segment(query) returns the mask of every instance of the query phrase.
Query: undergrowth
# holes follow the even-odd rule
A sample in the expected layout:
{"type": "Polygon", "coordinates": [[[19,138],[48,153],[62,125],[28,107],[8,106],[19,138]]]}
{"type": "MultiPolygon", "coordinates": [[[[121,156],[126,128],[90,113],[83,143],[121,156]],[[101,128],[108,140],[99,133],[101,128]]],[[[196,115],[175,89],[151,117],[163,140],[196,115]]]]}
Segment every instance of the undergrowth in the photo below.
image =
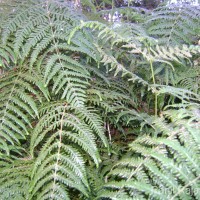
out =
{"type": "MultiPolygon", "coordinates": [[[[28,2],[16,1],[10,5],[4,3],[4,13],[1,17],[0,30],[1,35],[0,50],[0,199],[5,200],[16,199],[20,200],[65,199],[106,199],[118,200],[145,199],[164,199],[168,200],[183,199],[200,199],[200,157],[200,124],[199,87],[200,73],[199,68],[200,62],[199,58],[200,48],[198,44],[200,33],[199,25],[200,19],[200,6],[169,7],[166,3],[151,12],[144,12],[128,8],[129,17],[123,16],[122,23],[109,23],[102,20],[97,21],[91,20],[100,15],[92,2],[82,2],[82,10],[69,2],[58,0],[37,0],[28,2]],[[91,6],[90,13],[86,13],[85,6],[91,6]]],[[[122,11],[126,16],[126,7],[122,11]]]]}

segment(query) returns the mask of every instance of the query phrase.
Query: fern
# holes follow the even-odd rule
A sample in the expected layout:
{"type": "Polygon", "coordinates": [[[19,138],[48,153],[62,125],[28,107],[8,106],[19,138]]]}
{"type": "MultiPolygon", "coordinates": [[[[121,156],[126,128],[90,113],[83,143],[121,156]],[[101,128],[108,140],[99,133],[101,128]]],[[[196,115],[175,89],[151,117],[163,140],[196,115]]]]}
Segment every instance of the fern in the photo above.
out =
{"type": "Polygon", "coordinates": [[[48,101],[49,95],[47,90],[45,89],[41,80],[41,76],[35,72],[31,73],[24,69],[16,69],[16,71],[9,72],[8,74],[4,74],[1,78],[0,91],[1,91],[0,98],[1,105],[0,103],[1,110],[0,115],[0,127],[1,145],[0,150],[9,154],[10,150],[13,150],[12,145],[16,147],[20,148],[20,141],[26,139],[26,136],[30,134],[28,127],[32,128],[31,122],[39,116],[37,102],[41,102],[45,96],[48,101]]]}
{"type": "Polygon", "coordinates": [[[105,145],[108,146],[107,141],[104,135],[101,119],[95,114],[93,109],[77,109],[69,106],[64,102],[59,102],[45,106],[41,111],[42,117],[34,129],[31,139],[30,150],[32,157],[36,156],[35,160],[25,172],[22,166],[22,177],[19,182],[16,173],[19,173],[19,169],[23,163],[19,164],[19,168],[15,167],[16,171],[8,171],[8,166],[12,167],[16,164],[6,164],[6,161],[2,162],[2,174],[8,173],[5,177],[1,179],[3,182],[4,178],[7,184],[0,184],[0,191],[4,192],[5,187],[7,192],[3,194],[6,200],[13,195],[10,191],[15,192],[18,187],[23,187],[19,191],[19,194],[15,197],[23,199],[29,198],[44,199],[48,198],[53,199],[69,199],[69,195],[66,186],[78,190],[86,196],[89,196],[90,188],[88,184],[84,158],[82,155],[84,150],[93,159],[97,166],[99,165],[100,159],[95,141],[95,135],[101,138],[105,145]],[[14,182],[9,183],[9,180],[12,176],[14,182]],[[39,150],[39,155],[35,153],[39,150]],[[23,188],[24,183],[27,186],[23,188]],[[81,151],[78,147],[82,147],[81,151]],[[43,144],[41,148],[39,145],[43,144]]]}
{"type": "Polygon", "coordinates": [[[95,137],[94,133],[102,139],[105,145],[107,145],[107,141],[104,135],[100,118],[95,114],[93,110],[79,109],[68,106],[65,102],[57,102],[43,108],[41,112],[43,115],[36,127],[32,137],[30,148],[31,148],[31,154],[34,154],[35,148],[45,141],[45,143],[41,149],[36,161],[32,172],[31,191],[31,198],[44,199],[48,198],[53,199],[68,199],[68,195],[65,187],[68,186],[77,189],[85,195],[88,196],[89,188],[86,173],[84,160],[81,151],[77,147],[79,146],[93,159],[97,166],[98,166],[100,159],[95,141],[95,137]]]}
{"type": "Polygon", "coordinates": [[[62,90],[62,98],[66,99],[74,105],[79,106],[83,106],[86,97],[85,95],[85,91],[88,85],[89,73],[82,65],[71,57],[72,52],[77,51],[87,54],[91,54],[93,46],[88,46],[92,42],[83,34],[79,33],[73,41],[73,45],[67,45],[68,36],[71,29],[78,24],[81,16],[75,15],[72,8],[65,7],[59,3],[47,3],[38,1],[34,3],[27,8],[20,9],[13,13],[12,18],[5,22],[2,33],[2,40],[5,45],[7,44],[9,40],[14,40],[13,45],[17,58],[22,62],[29,58],[30,58],[30,65],[32,69],[39,59],[40,65],[40,70],[44,71],[44,78],[46,86],[51,84],[52,80],[54,84],[51,90],[56,94],[62,90]]]}
{"type": "Polygon", "coordinates": [[[0,187],[0,195],[1,199],[26,199],[29,188],[30,178],[31,169],[33,164],[33,160],[31,158],[27,157],[20,160],[14,161],[7,161],[1,162],[0,166],[1,166],[0,176],[1,180],[0,187]]]}
{"type": "Polygon", "coordinates": [[[0,67],[6,69],[13,67],[14,67],[14,66],[16,62],[16,57],[13,51],[11,50],[13,49],[8,46],[10,45],[4,46],[2,45],[0,49],[0,67]]]}
{"type": "MultiPolygon", "coordinates": [[[[130,28],[124,28],[120,24],[120,27],[118,28],[107,27],[106,25],[98,22],[82,22],[82,24],[76,27],[71,33],[68,40],[69,44],[75,33],[79,30],[85,27],[90,28],[93,30],[99,30],[98,36],[99,40],[96,44],[97,49],[101,58],[100,62],[104,64],[104,66],[110,66],[110,71],[115,70],[115,76],[120,73],[124,76],[129,77],[129,81],[142,83],[144,85],[148,86],[148,82],[141,77],[136,74],[137,73],[132,73],[128,70],[128,66],[123,66],[114,56],[107,53],[107,49],[101,47],[103,40],[103,45],[106,46],[106,42],[110,40],[113,49],[117,44],[129,51],[132,55],[131,59],[137,59],[136,56],[142,56],[146,62],[150,65],[150,63],[163,63],[169,66],[174,71],[173,62],[182,63],[182,59],[190,59],[193,55],[197,55],[200,50],[198,46],[191,45],[189,46],[186,45],[172,46],[163,47],[165,46],[159,46],[157,41],[153,38],[149,37],[142,28],[138,25],[137,29],[132,27],[130,28]],[[120,29],[124,30],[126,31],[120,31],[120,29]]],[[[162,68],[157,70],[162,70],[162,68]]]]}
{"type": "Polygon", "coordinates": [[[1,199],[6,199],[4,200],[13,199],[25,199],[28,195],[30,179],[30,175],[32,166],[34,161],[29,157],[22,158],[14,161],[9,158],[4,157],[3,161],[0,162],[1,169],[0,172],[0,177],[1,181],[0,186],[0,195],[1,199]]]}
{"type": "MultiPolygon", "coordinates": [[[[0,172],[0,199],[112,199],[199,199],[196,191],[199,187],[199,88],[194,89],[194,83],[198,88],[199,69],[199,62],[198,55],[200,51],[197,41],[199,33],[198,25],[199,21],[198,7],[178,8],[160,7],[156,10],[154,15],[148,15],[148,23],[133,23],[128,20],[124,23],[112,24],[87,20],[80,10],[70,2],[58,0],[14,2],[18,6],[8,7],[3,11],[8,14],[0,18],[0,74],[0,172]],[[162,19],[166,19],[166,26],[164,26],[162,19]],[[190,195],[185,191],[190,190],[190,195]]],[[[95,6],[93,2],[81,2],[83,10],[89,6],[95,6]]],[[[143,17],[143,13],[136,16],[143,17]]]]}
{"type": "Polygon", "coordinates": [[[198,38],[199,34],[199,29],[197,28],[199,23],[200,18],[199,13],[199,6],[186,5],[181,7],[178,5],[175,5],[171,6],[166,6],[160,7],[155,10],[153,15],[149,17],[149,19],[147,22],[147,27],[149,34],[159,40],[159,43],[168,45],[172,44],[173,45],[177,45],[183,43],[187,44],[191,44],[198,38]]]}
{"type": "Polygon", "coordinates": [[[116,199],[132,199],[136,198],[145,199],[175,199],[179,198],[184,199],[189,199],[198,198],[199,178],[199,159],[198,155],[199,151],[199,123],[195,113],[198,112],[198,108],[193,107],[189,109],[186,107],[182,107],[178,112],[182,114],[177,115],[177,111],[173,110],[169,110],[162,113],[163,117],[151,119],[150,121],[146,119],[144,123],[150,125],[159,136],[158,137],[145,135],[140,137],[129,145],[132,155],[123,159],[114,165],[108,176],[110,180],[104,185],[105,191],[100,192],[99,199],[103,198],[116,199]],[[169,118],[172,122],[168,124],[165,119],[169,118]],[[186,122],[186,118],[190,118],[190,122],[186,122]]]}
{"type": "Polygon", "coordinates": [[[177,75],[175,75],[175,84],[179,86],[180,87],[185,88],[189,90],[195,92],[193,93],[199,94],[199,76],[200,72],[199,71],[198,66],[193,66],[188,69],[184,70],[183,70],[177,73],[177,75]],[[185,72],[186,70],[187,74],[186,76],[185,72]]]}

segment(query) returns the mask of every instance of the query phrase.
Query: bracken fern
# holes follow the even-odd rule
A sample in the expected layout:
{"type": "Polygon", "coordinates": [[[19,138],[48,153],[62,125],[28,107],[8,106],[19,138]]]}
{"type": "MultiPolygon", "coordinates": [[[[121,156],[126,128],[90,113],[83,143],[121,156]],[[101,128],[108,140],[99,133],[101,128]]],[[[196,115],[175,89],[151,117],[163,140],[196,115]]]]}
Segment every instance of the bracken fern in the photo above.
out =
{"type": "MultiPolygon", "coordinates": [[[[151,15],[145,15],[149,21],[135,24],[133,18],[123,23],[111,24],[95,21],[88,21],[81,11],[77,9],[79,2],[74,6],[71,2],[60,0],[37,0],[35,1],[15,1],[14,6],[4,10],[7,15],[1,16],[0,29],[1,36],[0,49],[0,199],[36,200],[49,199],[149,199],[199,199],[198,190],[200,184],[199,157],[200,150],[199,125],[200,114],[199,107],[199,60],[198,56],[200,49],[197,43],[199,35],[199,7],[175,7],[162,6],[153,11],[151,15]]],[[[81,5],[89,5],[95,11],[93,2],[85,1],[81,5]]],[[[138,12],[136,17],[145,17],[138,12]]]]}

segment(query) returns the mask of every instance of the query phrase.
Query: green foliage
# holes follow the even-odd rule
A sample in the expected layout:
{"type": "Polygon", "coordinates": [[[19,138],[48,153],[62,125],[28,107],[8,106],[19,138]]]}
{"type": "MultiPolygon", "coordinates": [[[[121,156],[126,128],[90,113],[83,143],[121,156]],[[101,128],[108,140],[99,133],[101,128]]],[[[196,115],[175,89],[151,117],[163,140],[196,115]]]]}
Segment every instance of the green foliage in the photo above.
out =
{"type": "Polygon", "coordinates": [[[199,36],[199,25],[198,27],[200,14],[199,6],[185,5],[184,4],[181,8],[180,5],[170,5],[168,6],[160,7],[156,9],[153,13],[153,16],[150,16],[149,20],[147,22],[147,27],[149,34],[157,39],[158,39],[160,44],[171,45],[169,44],[175,45],[183,43],[188,44],[192,44],[199,36]]]}
{"type": "MultiPolygon", "coordinates": [[[[27,7],[19,7],[10,15],[2,26],[2,50],[1,55],[7,64],[10,58],[11,70],[4,73],[1,79],[1,155],[7,154],[24,156],[25,152],[35,159],[32,163],[31,170],[27,171],[28,177],[22,178],[21,182],[16,181],[15,185],[8,184],[4,199],[10,199],[14,194],[16,189],[26,184],[27,191],[23,189],[19,191],[18,199],[44,199],[48,198],[53,199],[70,199],[66,186],[82,192],[85,196],[89,196],[90,187],[88,183],[85,165],[86,160],[93,159],[96,165],[99,166],[100,158],[96,142],[96,137],[100,139],[107,148],[108,146],[107,140],[104,134],[104,130],[100,116],[96,114],[94,108],[85,106],[87,88],[91,79],[89,70],[84,65],[85,60],[80,60],[91,54],[91,58],[94,51],[94,46],[89,34],[77,33],[70,46],[67,43],[69,33],[82,17],[76,14],[72,8],[58,2],[42,2],[37,1],[27,7]],[[10,47],[12,49],[7,52],[5,51],[10,47]],[[48,105],[44,102],[48,100],[48,105]],[[15,55],[14,60],[12,55],[15,55]]],[[[2,175],[9,165],[2,161],[2,175]]],[[[8,177],[10,177],[16,178],[17,168],[13,175],[8,171],[8,177]]],[[[1,185],[1,192],[5,186],[1,185]]],[[[9,166],[16,165],[11,163],[9,166]]],[[[8,178],[4,180],[9,182],[8,178]]]]}
{"type": "Polygon", "coordinates": [[[38,155],[32,171],[32,177],[31,186],[29,190],[31,194],[29,198],[44,199],[48,198],[51,199],[67,199],[69,198],[67,194],[66,187],[74,188],[78,190],[86,196],[89,196],[88,193],[90,189],[88,184],[84,160],[81,149],[91,157],[98,167],[100,159],[95,141],[95,137],[94,133],[102,139],[106,146],[106,140],[101,123],[101,119],[93,111],[84,109],[70,107],[64,102],[56,102],[43,108],[41,112],[43,115],[35,128],[31,139],[30,150],[31,154],[34,154],[36,147],[44,144],[39,151],[41,152],[38,155]]]}
{"type": "MultiPolygon", "coordinates": [[[[103,21],[89,21],[77,7],[78,0],[75,6],[70,2],[60,0],[14,1],[10,6],[4,2],[4,14],[0,19],[0,81],[0,199],[38,200],[47,199],[179,199],[199,199],[198,190],[200,186],[199,157],[200,150],[199,125],[200,121],[199,106],[199,79],[200,75],[198,55],[200,51],[198,43],[199,31],[198,25],[200,20],[199,7],[176,7],[172,8],[167,6],[158,7],[150,16],[149,11],[142,12],[138,9],[128,8],[130,12],[124,22],[110,24],[103,21]],[[146,16],[149,20],[145,23],[146,16]]],[[[88,6],[92,8],[91,15],[96,16],[98,2],[83,1],[82,5],[84,10],[88,6]]],[[[126,8],[120,8],[125,12],[126,8]]]]}
{"type": "Polygon", "coordinates": [[[1,167],[0,174],[1,183],[0,184],[0,195],[1,199],[14,199],[18,200],[23,199],[28,199],[25,197],[27,197],[29,189],[30,179],[31,170],[34,160],[30,157],[23,157],[25,158],[15,160],[14,156],[9,158],[7,157],[3,157],[1,162],[0,163],[1,167]]]}
{"type": "Polygon", "coordinates": [[[19,68],[7,73],[3,74],[1,78],[0,89],[1,93],[0,94],[0,103],[1,101],[0,108],[1,108],[0,115],[0,130],[1,142],[0,151],[6,152],[8,154],[12,151],[18,151],[21,147],[20,140],[26,139],[26,136],[30,134],[29,130],[32,126],[31,122],[35,119],[39,117],[37,102],[42,102],[42,100],[45,96],[48,101],[48,90],[45,89],[43,81],[41,76],[35,72],[30,73],[28,70],[19,68]]]}
{"type": "MultiPolygon", "coordinates": [[[[143,119],[143,123],[152,127],[154,136],[144,135],[139,137],[129,145],[132,154],[124,157],[114,165],[108,175],[109,181],[104,186],[104,191],[100,193],[99,198],[120,199],[183,199],[199,199],[199,186],[200,182],[199,169],[199,164],[200,160],[198,155],[200,150],[199,146],[200,140],[199,135],[200,131],[199,122],[200,117],[197,105],[187,107],[188,105],[182,106],[184,107],[179,108],[179,113],[177,116],[176,106],[172,109],[168,109],[162,113],[162,117],[158,118],[148,116],[143,119]],[[170,119],[170,123],[166,122],[170,119]]],[[[130,120],[128,121],[134,120],[135,112],[130,112],[130,120]]]]}
{"type": "Polygon", "coordinates": [[[80,52],[88,54],[93,51],[93,46],[88,44],[86,37],[90,36],[84,36],[84,34],[80,33],[73,39],[73,44],[69,47],[66,42],[71,29],[78,24],[80,19],[82,19],[80,15],[75,14],[73,8],[67,7],[56,2],[53,4],[46,5],[45,3],[33,2],[35,3],[27,8],[20,8],[7,19],[3,25],[2,38],[2,42],[6,45],[11,40],[13,40],[13,49],[16,55],[17,59],[20,59],[20,62],[25,62],[28,57],[31,70],[36,65],[39,70],[43,72],[45,84],[45,88],[49,84],[53,84],[52,90],[56,94],[60,92],[62,93],[62,98],[65,98],[75,106],[82,106],[85,100],[85,90],[88,84],[89,74],[82,64],[72,58],[72,52],[80,52]]]}

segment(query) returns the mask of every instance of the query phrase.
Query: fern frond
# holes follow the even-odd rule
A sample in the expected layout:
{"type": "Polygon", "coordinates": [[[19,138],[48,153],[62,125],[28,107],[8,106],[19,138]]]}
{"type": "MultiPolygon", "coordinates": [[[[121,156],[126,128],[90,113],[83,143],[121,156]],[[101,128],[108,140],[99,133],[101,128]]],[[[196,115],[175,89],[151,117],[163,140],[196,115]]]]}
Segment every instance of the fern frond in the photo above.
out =
{"type": "Polygon", "coordinates": [[[8,146],[13,145],[20,145],[20,140],[25,138],[29,134],[28,127],[32,128],[31,121],[39,116],[37,105],[37,101],[42,103],[42,95],[44,95],[48,100],[49,96],[48,91],[44,87],[41,78],[36,72],[31,73],[26,70],[17,70],[5,74],[1,77],[0,90],[1,91],[0,96],[0,109],[1,107],[0,116],[0,124],[1,146],[1,151],[6,151],[9,155],[9,150],[8,146]]]}
{"type": "Polygon", "coordinates": [[[9,200],[10,199],[17,199],[15,200],[23,199],[27,199],[28,195],[30,181],[31,171],[34,161],[30,158],[23,158],[23,160],[19,160],[10,161],[4,158],[0,163],[1,168],[0,169],[0,178],[1,182],[0,183],[0,193],[1,199],[9,200]]]}
{"type": "Polygon", "coordinates": [[[25,8],[18,9],[12,14],[12,19],[8,18],[8,20],[2,28],[2,38],[3,44],[7,45],[10,40],[13,41],[13,45],[14,51],[18,58],[21,59],[21,62],[25,62],[27,58],[31,58],[29,63],[31,68],[35,67],[36,61],[40,60],[40,64],[37,68],[44,72],[45,86],[53,84],[53,91],[55,94],[62,93],[62,98],[65,99],[74,106],[83,106],[86,98],[85,91],[88,85],[89,74],[85,67],[78,62],[72,55],[72,53],[77,52],[88,55],[92,58],[96,59],[94,51],[94,45],[92,45],[92,39],[87,31],[77,33],[70,46],[67,43],[68,37],[71,29],[80,23],[78,21],[84,17],[74,14],[74,10],[70,7],[67,7],[61,3],[54,1],[48,2],[38,1],[25,8]]]}
{"type": "Polygon", "coordinates": [[[118,73],[121,73],[123,78],[123,76],[127,76],[130,77],[129,80],[129,81],[134,82],[138,82],[144,85],[148,85],[148,83],[144,80],[135,74],[130,72],[131,71],[129,71],[121,64],[111,55],[109,55],[100,48],[98,46],[97,48],[99,52],[102,57],[102,58],[101,62],[105,65],[110,65],[110,71],[115,70],[115,72],[114,76],[117,76],[118,73]]]}
{"type": "Polygon", "coordinates": [[[69,106],[66,102],[56,102],[43,108],[41,111],[42,116],[33,133],[30,147],[32,155],[34,155],[35,149],[41,145],[39,144],[44,144],[40,151],[35,163],[32,174],[31,189],[31,198],[38,198],[43,199],[47,198],[58,199],[68,198],[68,192],[66,186],[78,190],[86,196],[88,196],[89,190],[85,166],[85,162],[83,158],[83,150],[93,159],[97,166],[99,165],[100,159],[97,147],[95,141],[96,136],[102,140],[106,146],[108,146],[106,138],[105,138],[101,120],[95,113],[93,109],[79,108],[69,106]]]}
{"type": "Polygon", "coordinates": [[[99,41],[100,44],[96,43],[96,47],[98,51],[101,58],[101,62],[106,66],[110,66],[110,71],[115,69],[115,76],[121,71],[122,76],[128,76],[130,81],[134,82],[136,81],[140,82],[145,85],[149,85],[147,81],[143,79],[135,73],[131,73],[126,67],[119,63],[119,62],[113,55],[107,54],[106,49],[101,48],[101,43],[105,44],[107,41],[111,41],[111,49],[115,45],[120,45],[121,48],[130,49],[129,53],[132,54],[132,58],[137,59],[135,58],[141,56],[148,62],[163,63],[169,65],[174,71],[174,67],[172,62],[182,63],[182,59],[190,59],[194,54],[198,54],[200,51],[199,47],[191,45],[189,46],[185,45],[181,46],[176,46],[168,45],[167,47],[158,45],[158,41],[151,37],[146,34],[144,30],[142,31],[134,30],[131,25],[131,28],[124,28],[120,24],[120,27],[115,28],[111,28],[104,24],[97,22],[82,22],[82,24],[73,29],[69,36],[68,43],[70,43],[73,37],[77,31],[86,27],[96,31],[96,29],[100,31],[98,35],[99,41]]]}
{"type": "Polygon", "coordinates": [[[199,96],[199,95],[186,89],[178,88],[170,86],[162,85],[152,85],[152,91],[153,91],[159,95],[162,94],[169,94],[173,96],[178,98],[179,99],[184,103],[186,101],[187,101],[191,100],[196,101],[198,102],[200,97],[199,96]]]}
{"type": "Polygon", "coordinates": [[[162,199],[174,199],[178,198],[185,199],[189,199],[198,198],[198,190],[200,182],[199,171],[199,165],[200,161],[198,155],[200,151],[199,140],[199,118],[194,118],[195,112],[190,112],[186,106],[185,109],[182,109],[182,114],[178,115],[176,110],[170,110],[163,112],[162,116],[166,118],[153,118],[149,124],[161,135],[159,136],[148,136],[146,135],[138,137],[130,146],[132,154],[118,162],[109,173],[110,181],[104,186],[105,190],[101,192],[99,198],[104,197],[111,199],[117,199],[121,194],[129,197],[127,198],[133,198],[162,199]],[[169,118],[173,121],[170,123],[166,123],[165,119],[169,118]],[[191,123],[186,123],[188,118],[192,119],[191,123]],[[109,195],[110,192],[112,196],[109,195]]]}
{"type": "Polygon", "coordinates": [[[0,45],[0,67],[5,68],[3,69],[8,69],[14,66],[15,63],[16,65],[16,56],[12,49],[11,47],[10,49],[9,45],[6,46],[0,45]]]}
{"type": "Polygon", "coordinates": [[[136,103],[134,101],[135,99],[133,95],[132,97],[131,89],[129,89],[129,85],[124,82],[120,80],[120,84],[118,79],[114,80],[109,80],[109,85],[105,83],[100,81],[97,79],[98,81],[93,82],[92,87],[87,90],[88,100],[88,104],[93,106],[97,106],[98,109],[102,109],[101,112],[110,113],[114,113],[118,108],[123,107],[123,105],[135,106],[136,103]]]}
{"type": "Polygon", "coordinates": [[[199,36],[199,31],[197,27],[199,26],[200,18],[200,10],[199,6],[194,6],[188,5],[182,6],[176,5],[172,5],[174,6],[166,6],[160,7],[155,10],[154,9],[154,14],[150,16],[148,21],[147,22],[147,28],[150,35],[158,39],[159,40],[159,44],[173,45],[177,45],[183,43],[188,44],[192,44],[195,39],[195,38],[199,36]]]}
{"type": "Polygon", "coordinates": [[[135,54],[140,54],[148,61],[160,62],[164,62],[172,66],[172,68],[173,68],[172,64],[169,62],[167,61],[175,61],[181,63],[181,59],[185,58],[187,59],[191,58],[193,54],[196,55],[200,52],[200,48],[197,46],[192,45],[190,46],[183,45],[182,47],[177,46],[173,47],[172,46],[166,47],[157,45],[147,48],[139,47],[134,44],[130,44],[124,45],[122,47],[130,49],[129,48],[133,49],[130,52],[130,53],[135,54]]]}

